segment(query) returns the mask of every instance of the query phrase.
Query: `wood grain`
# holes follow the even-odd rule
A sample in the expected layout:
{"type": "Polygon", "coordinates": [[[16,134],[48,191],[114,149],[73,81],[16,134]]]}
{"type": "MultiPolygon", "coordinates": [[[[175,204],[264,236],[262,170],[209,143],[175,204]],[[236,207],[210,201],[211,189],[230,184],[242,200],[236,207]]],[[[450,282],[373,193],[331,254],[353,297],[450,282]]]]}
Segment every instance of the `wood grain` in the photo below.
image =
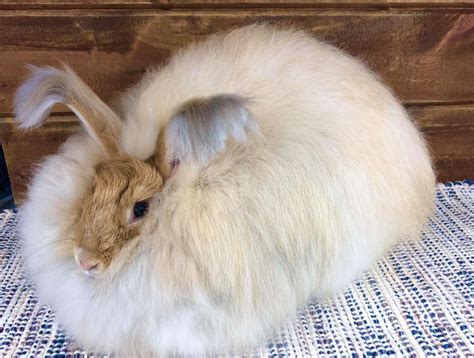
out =
{"type": "Polygon", "coordinates": [[[223,9],[204,11],[178,10],[171,11],[151,10],[130,11],[120,10],[54,10],[0,11],[0,51],[2,58],[0,77],[0,116],[9,116],[12,111],[12,100],[14,92],[26,75],[25,64],[56,65],[59,59],[69,64],[106,100],[138,81],[147,68],[164,63],[172,53],[193,41],[202,39],[212,33],[256,22],[266,22],[280,26],[291,26],[309,31],[316,36],[341,48],[365,62],[383,78],[405,104],[433,103],[466,103],[474,101],[474,9],[435,11],[360,11],[312,9],[288,9],[258,10],[244,9],[237,11],[223,9]]]}
{"type": "MultiPolygon", "coordinates": [[[[474,178],[474,105],[447,105],[445,106],[410,106],[408,110],[425,135],[432,152],[437,172],[438,181],[453,181],[468,178],[474,178]]],[[[18,203],[23,200],[31,171],[44,155],[54,153],[65,139],[80,128],[78,123],[73,116],[53,116],[44,127],[30,131],[19,131],[15,129],[11,118],[0,118],[0,131],[9,170],[10,177],[16,202],[18,203]]]]}
{"type": "Polygon", "coordinates": [[[156,8],[160,9],[181,8],[215,8],[230,7],[234,8],[257,7],[293,7],[336,8],[343,7],[350,8],[373,7],[377,8],[400,7],[467,7],[473,4],[472,0],[0,0],[0,8],[7,9],[108,9],[139,9],[156,8]]]}
{"type": "Polygon", "coordinates": [[[22,202],[26,193],[26,189],[31,177],[32,171],[44,156],[55,153],[63,142],[75,131],[79,129],[79,122],[72,116],[58,117],[49,119],[44,126],[38,129],[30,131],[23,131],[17,130],[10,118],[0,118],[0,136],[7,164],[13,195],[17,204],[22,202]]]}
{"type": "Polygon", "coordinates": [[[281,7],[285,6],[298,7],[313,7],[317,8],[330,7],[336,8],[340,7],[351,8],[361,8],[365,7],[384,8],[411,7],[467,7],[472,5],[472,0],[456,1],[458,0],[433,0],[429,1],[423,0],[336,0],[271,0],[169,0],[169,4],[175,8],[180,7],[196,7],[201,6],[224,7],[257,7],[266,6],[281,7]]]}
{"type": "Polygon", "coordinates": [[[420,127],[430,147],[435,163],[435,168],[437,172],[437,177],[440,182],[461,180],[467,178],[474,179],[474,105],[464,105],[448,106],[411,106],[407,109],[420,127]]]}

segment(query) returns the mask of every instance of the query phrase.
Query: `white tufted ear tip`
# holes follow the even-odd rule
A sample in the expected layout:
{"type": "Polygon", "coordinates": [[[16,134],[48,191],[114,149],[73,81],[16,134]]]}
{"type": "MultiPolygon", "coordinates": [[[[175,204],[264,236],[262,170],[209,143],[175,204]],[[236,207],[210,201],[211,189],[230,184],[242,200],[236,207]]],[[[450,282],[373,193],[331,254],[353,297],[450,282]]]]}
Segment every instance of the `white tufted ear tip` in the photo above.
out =
{"type": "Polygon", "coordinates": [[[15,120],[20,128],[30,128],[37,127],[43,124],[49,115],[54,105],[60,103],[69,107],[78,117],[84,128],[110,155],[114,155],[119,151],[116,144],[122,121],[67,65],[63,63],[64,71],[51,67],[38,67],[29,65],[31,76],[17,91],[14,102],[15,120]]]}
{"type": "Polygon", "coordinates": [[[246,106],[250,101],[237,95],[229,94],[221,94],[212,97],[201,99],[194,99],[184,103],[170,121],[166,130],[166,148],[169,157],[178,159],[182,162],[194,161],[200,166],[207,164],[216,154],[224,149],[228,139],[232,138],[237,142],[243,142],[247,140],[247,130],[258,131],[258,127],[246,106]]]}
{"type": "Polygon", "coordinates": [[[27,65],[27,68],[31,71],[31,75],[29,79],[19,87],[15,95],[14,102],[14,107],[15,119],[20,128],[27,128],[38,127],[45,121],[54,105],[58,103],[64,103],[66,100],[66,90],[64,84],[64,80],[65,73],[57,69],[50,67],[46,67],[40,68],[33,65],[27,65]]]}

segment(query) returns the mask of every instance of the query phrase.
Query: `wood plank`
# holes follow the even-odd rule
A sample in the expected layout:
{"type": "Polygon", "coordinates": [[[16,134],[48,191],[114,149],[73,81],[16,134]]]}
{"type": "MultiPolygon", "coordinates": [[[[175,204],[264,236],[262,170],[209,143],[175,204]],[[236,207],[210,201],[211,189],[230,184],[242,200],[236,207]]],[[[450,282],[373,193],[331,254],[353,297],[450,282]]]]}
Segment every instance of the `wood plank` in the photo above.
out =
{"type": "Polygon", "coordinates": [[[13,195],[17,204],[22,202],[26,193],[26,189],[30,179],[32,171],[44,156],[55,153],[61,144],[80,127],[78,121],[72,116],[54,116],[49,119],[43,127],[29,131],[24,131],[16,130],[11,118],[0,118],[0,136],[9,174],[13,195]]]}
{"type": "MultiPolygon", "coordinates": [[[[474,105],[462,105],[448,106],[409,106],[409,111],[424,133],[432,151],[439,181],[443,182],[474,178],[474,105]]],[[[17,204],[23,200],[32,167],[41,160],[44,155],[54,153],[63,141],[80,127],[73,116],[52,116],[44,127],[30,131],[16,131],[10,117],[0,119],[0,132],[14,194],[17,204]]]]}
{"type": "Polygon", "coordinates": [[[204,6],[221,7],[230,6],[235,7],[256,6],[254,7],[267,6],[280,7],[285,6],[292,7],[296,6],[321,8],[326,7],[336,8],[340,7],[351,8],[368,8],[366,7],[383,8],[414,7],[467,7],[473,4],[472,0],[456,1],[458,0],[351,0],[297,0],[169,0],[169,4],[175,7],[193,7],[204,6]]]}
{"type": "Polygon", "coordinates": [[[423,132],[432,152],[436,168],[438,181],[442,182],[466,179],[474,179],[474,105],[443,106],[409,106],[408,109],[411,115],[418,124],[423,132]]]}
{"type": "Polygon", "coordinates": [[[266,22],[284,27],[291,26],[309,31],[318,37],[337,46],[362,59],[388,83],[404,103],[451,103],[470,102],[474,100],[474,10],[426,11],[364,11],[297,9],[287,10],[246,10],[236,11],[231,10],[211,11],[193,11],[187,10],[165,11],[72,10],[68,11],[4,11],[0,13],[0,51],[2,58],[0,77],[0,116],[8,116],[12,110],[12,100],[14,92],[26,74],[25,64],[54,65],[60,60],[70,64],[105,100],[109,100],[118,92],[132,85],[139,80],[148,67],[161,65],[172,53],[193,41],[205,38],[209,34],[256,22],[266,22]]]}
{"type": "Polygon", "coordinates": [[[349,8],[362,8],[373,7],[377,8],[400,7],[465,7],[472,6],[472,0],[63,0],[0,0],[0,8],[5,9],[136,9],[159,8],[167,9],[172,8],[214,8],[231,7],[235,8],[254,7],[275,7],[338,8],[342,7],[349,8]]]}

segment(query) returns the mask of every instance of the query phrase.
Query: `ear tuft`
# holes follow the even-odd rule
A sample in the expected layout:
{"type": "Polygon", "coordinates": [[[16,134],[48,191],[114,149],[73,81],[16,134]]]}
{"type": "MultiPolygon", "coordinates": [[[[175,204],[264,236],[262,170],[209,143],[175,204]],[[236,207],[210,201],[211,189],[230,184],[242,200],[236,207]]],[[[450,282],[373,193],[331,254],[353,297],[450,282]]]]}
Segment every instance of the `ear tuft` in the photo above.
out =
{"type": "Polygon", "coordinates": [[[170,160],[179,160],[181,163],[195,161],[199,166],[203,166],[209,162],[213,156],[224,149],[229,138],[241,143],[247,139],[246,129],[256,130],[257,126],[246,107],[247,99],[234,95],[223,94],[203,99],[195,99],[184,103],[170,121],[166,130],[166,151],[170,160]]]}
{"type": "Polygon", "coordinates": [[[47,118],[53,106],[58,103],[67,103],[67,76],[64,72],[52,67],[37,68],[36,66],[28,65],[33,75],[17,90],[14,101],[14,109],[17,122],[21,128],[39,127],[47,118]]]}
{"type": "Polygon", "coordinates": [[[246,106],[250,100],[231,94],[222,94],[211,97],[193,99],[184,103],[171,118],[166,127],[160,132],[153,161],[165,179],[170,178],[182,166],[190,165],[196,168],[203,168],[220,152],[224,150],[229,140],[240,142],[246,141],[249,130],[256,132],[258,127],[246,106]]]}
{"type": "Polygon", "coordinates": [[[55,104],[61,103],[69,107],[77,116],[82,123],[84,128],[95,141],[104,148],[107,153],[112,156],[117,154],[119,150],[116,144],[122,125],[122,121],[84,82],[80,80],[70,68],[64,65],[64,71],[49,67],[40,68],[33,66],[29,66],[32,72],[32,76],[17,91],[14,103],[14,108],[17,122],[21,128],[37,127],[43,124],[55,104]]]}

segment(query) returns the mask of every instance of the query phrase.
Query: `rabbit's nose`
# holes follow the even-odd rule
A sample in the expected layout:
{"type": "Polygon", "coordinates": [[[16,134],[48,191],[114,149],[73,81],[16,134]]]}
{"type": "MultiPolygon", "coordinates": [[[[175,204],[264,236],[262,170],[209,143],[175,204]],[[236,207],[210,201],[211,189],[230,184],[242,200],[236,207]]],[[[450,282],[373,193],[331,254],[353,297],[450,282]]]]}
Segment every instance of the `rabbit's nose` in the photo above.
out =
{"type": "Polygon", "coordinates": [[[75,260],[78,265],[87,276],[94,277],[98,276],[102,272],[103,266],[100,260],[96,256],[86,249],[82,248],[77,248],[75,251],[75,260]]]}

